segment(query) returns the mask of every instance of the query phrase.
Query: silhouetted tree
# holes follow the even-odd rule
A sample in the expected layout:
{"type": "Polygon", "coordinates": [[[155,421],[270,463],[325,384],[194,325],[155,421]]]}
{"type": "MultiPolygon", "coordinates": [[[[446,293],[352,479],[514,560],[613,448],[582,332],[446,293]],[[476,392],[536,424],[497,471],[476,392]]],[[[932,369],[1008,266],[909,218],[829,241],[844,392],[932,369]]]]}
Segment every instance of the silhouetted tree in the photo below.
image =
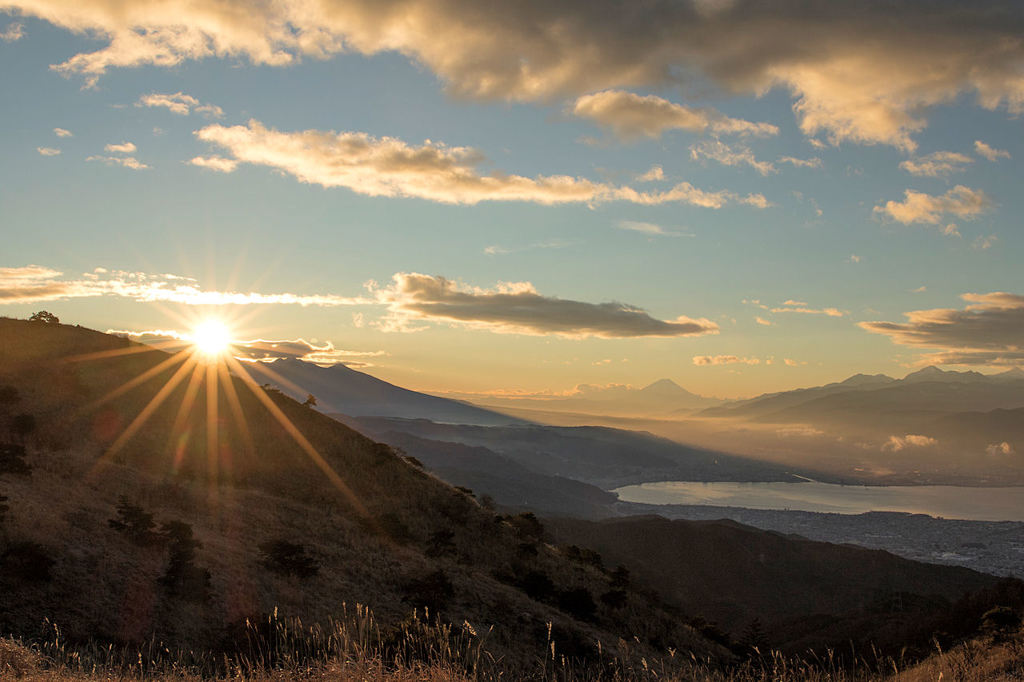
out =
{"type": "Polygon", "coordinates": [[[613,589],[624,589],[630,586],[630,572],[624,565],[618,565],[611,575],[611,582],[610,584],[613,589]]]}
{"type": "Polygon", "coordinates": [[[304,406],[311,408],[317,406],[317,399],[312,394],[308,394],[306,399],[303,403],[304,406]]]}
{"type": "Polygon", "coordinates": [[[309,578],[319,573],[319,561],[311,555],[307,547],[281,539],[277,539],[262,543],[259,547],[261,552],[260,565],[272,572],[284,575],[293,575],[300,578],[309,578]]]}
{"type": "Polygon", "coordinates": [[[613,609],[619,609],[626,605],[627,599],[627,593],[621,589],[611,589],[602,594],[600,598],[604,604],[613,609]]]}
{"type": "Polygon", "coordinates": [[[980,630],[997,641],[1005,640],[1010,634],[1019,631],[1022,621],[1021,615],[1013,609],[1006,606],[996,606],[988,611],[982,616],[980,630]]]}
{"type": "Polygon", "coordinates": [[[454,553],[455,549],[454,539],[455,535],[453,531],[446,529],[441,529],[431,534],[428,539],[425,554],[429,557],[435,558],[454,553]]]}
{"type": "Polygon", "coordinates": [[[56,562],[50,555],[46,548],[38,543],[29,541],[11,543],[0,557],[0,579],[6,580],[11,579],[28,582],[45,582],[51,579],[51,569],[56,562]]]}
{"type": "Polygon", "coordinates": [[[553,582],[545,573],[535,570],[531,570],[524,575],[520,581],[519,579],[518,585],[529,597],[535,600],[544,602],[550,600],[555,592],[555,587],[553,582]]]}
{"type": "Polygon", "coordinates": [[[144,511],[142,507],[130,503],[123,495],[116,506],[118,518],[108,520],[109,527],[123,534],[133,543],[140,546],[150,546],[160,544],[168,539],[163,535],[157,532],[153,514],[144,511]]]}
{"type": "Polygon", "coordinates": [[[24,460],[25,454],[25,449],[23,445],[10,443],[0,443],[0,475],[7,474],[26,475],[30,472],[31,468],[24,460]]]}
{"type": "Polygon", "coordinates": [[[739,642],[747,656],[763,655],[768,653],[769,645],[761,620],[756,617],[747,625],[739,642]]]}
{"type": "Polygon", "coordinates": [[[59,318],[55,315],[47,311],[43,310],[37,312],[30,316],[29,321],[48,324],[59,324],[59,318]]]}
{"type": "Polygon", "coordinates": [[[534,513],[530,512],[523,513],[506,518],[520,536],[538,541],[542,540],[544,536],[544,527],[534,513]]]}
{"type": "Polygon", "coordinates": [[[454,588],[450,580],[442,570],[437,570],[421,578],[409,580],[406,584],[404,590],[404,600],[416,607],[424,607],[429,610],[431,614],[435,614],[446,606],[448,602],[454,595],[454,588]]]}
{"type": "Polygon", "coordinates": [[[36,421],[34,415],[23,413],[14,416],[11,420],[11,430],[20,443],[24,443],[25,438],[36,430],[36,421]]]}
{"type": "Polygon", "coordinates": [[[208,600],[210,585],[210,572],[195,565],[196,550],[202,546],[201,542],[194,538],[191,526],[179,521],[172,521],[161,524],[161,533],[166,537],[169,544],[169,553],[167,569],[159,581],[169,596],[190,601],[202,602],[208,600]]]}
{"type": "Polygon", "coordinates": [[[582,620],[589,620],[593,619],[596,609],[596,605],[590,592],[584,588],[576,588],[561,592],[558,596],[558,605],[560,609],[582,620]]]}

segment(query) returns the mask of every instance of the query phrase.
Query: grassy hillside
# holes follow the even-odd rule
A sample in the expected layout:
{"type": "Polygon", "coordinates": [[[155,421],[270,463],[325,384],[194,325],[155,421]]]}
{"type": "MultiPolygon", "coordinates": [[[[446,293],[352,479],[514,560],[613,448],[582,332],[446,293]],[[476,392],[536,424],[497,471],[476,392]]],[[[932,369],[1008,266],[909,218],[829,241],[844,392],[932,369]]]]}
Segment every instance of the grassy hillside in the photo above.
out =
{"type": "Polygon", "coordinates": [[[552,638],[560,652],[580,657],[617,649],[619,640],[637,641],[637,650],[650,656],[671,649],[724,659],[730,654],[686,624],[686,620],[636,591],[612,605],[600,598],[612,588],[609,572],[545,543],[543,530],[531,516],[501,517],[482,507],[470,496],[433,478],[388,448],[280,394],[230,377],[213,392],[205,368],[184,371],[182,380],[155,409],[147,407],[179,370],[162,352],[134,347],[128,341],[73,327],[0,320],[0,386],[15,387],[18,399],[2,408],[9,414],[32,414],[37,427],[24,437],[30,474],[0,476],[0,495],[7,496],[0,578],[0,632],[42,638],[54,622],[70,642],[96,639],[127,645],[157,640],[187,648],[230,649],[246,619],[258,622],[272,610],[313,623],[326,623],[357,603],[371,605],[383,629],[394,628],[416,608],[483,633],[496,626],[486,645],[510,669],[531,664],[552,638]],[[139,414],[151,415],[130,440],[122,440],[139,414]],[[304,448],[272,413],[277,412],[309,443],[304,448]],[[152,515],[153,528],[139,530],[146,514],[152,515]],[[147,374],[149,378],[127,390],[118,389],[147,374]],[[312,575],[299,569],[310,562],[318,568],[312,575]]]}
{"type": "MultiPolygon", "coordinates": [[[[546,522],[559,542],[579,544],[597,551],[610,563],[624,564],[638,580],[687,609],[695,609],[739,637],[756,620],[762,624],[765,644],[801,654],[811,647],[819,651],[854,641],[863,649],[875,645],[897,651],[908,645],[930,647],[934,621],[948,616],[951,604],[971,591],[994,588],[999,582],[995,577],[960,568],[924,564],[903,559],[882,551],[827,543],[755,529],[729,521],[674,521],[655,516],[635,516],[594,522],[571,519],[551,519],[546,522]]],[[[969,624],[980,615],[972,612],[959,620],[969,624]]],[[[992,597],[994,604],[1007,596],[992,597]]],[[[948,633],[953,626],[942,625],[948,633]]]]}

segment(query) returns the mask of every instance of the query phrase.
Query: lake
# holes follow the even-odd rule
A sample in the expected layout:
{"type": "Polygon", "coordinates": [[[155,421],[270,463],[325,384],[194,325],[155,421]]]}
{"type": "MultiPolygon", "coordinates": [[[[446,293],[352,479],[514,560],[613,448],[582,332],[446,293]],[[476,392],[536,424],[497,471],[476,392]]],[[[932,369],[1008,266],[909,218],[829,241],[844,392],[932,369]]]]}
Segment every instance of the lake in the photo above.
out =
{"type": "Polygon", "coordinates": [[[667,481],[626,486],[613,491],[624,501],[651,504],[703,505],[771,510],[793,510],[855,514],[873,511],[888,511],[918,513],[944,518],[995,521],[1024,521],[1024,487],[894,486],[867,486],[830,484],[813,481],[756,483],[667,481]]]}

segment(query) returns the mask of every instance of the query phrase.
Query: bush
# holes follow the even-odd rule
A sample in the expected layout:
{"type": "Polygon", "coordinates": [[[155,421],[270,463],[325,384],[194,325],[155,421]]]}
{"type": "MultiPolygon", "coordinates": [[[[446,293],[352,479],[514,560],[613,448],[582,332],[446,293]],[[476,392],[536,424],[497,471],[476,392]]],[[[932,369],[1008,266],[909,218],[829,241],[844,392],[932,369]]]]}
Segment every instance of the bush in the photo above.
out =
{"type": "Polygon", "coordinates": [[[166,536],[155,531],[156,525],[152,514],[145,511],[139,506],[131,504],[125,497],[121,497],[116,508],[118,518],[108,520],[109,527],[124,535],[134,544],[141,546],[152,546],[161,544],[167,540],[166,536]]]}
{"type": "Polygon", "coordinates": [[[427,542],[425,553],[428,557],[435,558],[454,553],[456,548],[454,541],[455,535],[453,531],[447,529],[443,529],[432,533],[427,542]]]}
{"type": "Polygon", "coordinates": [[[51,579],[50,571],[56,562],[50,555],[46,548],[38,543],[27,541],[12,543],[0,557],[0,575],[4,579],[12,579],[28,582],[45,582],[51,579]]]}
{"type": "Polygon", "coordinates": [[[454,595],[454,588],[450,580],[442,570],[437,570],[421,578],[409,580],[404,587],[404,600],[413,606],[426,608],[430,613],[435,614],[446,607],[449,601],[454,595]]]}
{"type": "Polygon", "coordinates": [[[547,601],[555,594],[555,587],[553,582],[547,575],[539,571],[533,570],[526,573],[518,583],[519,588],[531,598],[538,601],[547,601]]]}
{"type": "Polygon", "coordinates": [[[0,526],[4,523],[9,507],[6,503],[9,499],[5,496],[0,494],[0,526]]]}
{"type": "Polygon", "coordinates": [[[615,609],[619,609],[626,605],[627,599],[627,594],[624,590],[618,589],[612,589],[602,594],[600,598],[603,603],[610,608],[615,609]]]}
{"type": "Polygon", "coordinates": [[[210,582],[210,572],[195,565],[195,552],[203,544],[194,538],[191,526],[178,520],[162,524],[161,531],[169,544],[169,554],[168,565],[164,575],[159,580],[170,597],[182,599],[187,601],[204,602],[209,598],[210,582]]]}
{"type": "Polygon", "coordinates": [[[582,620],[589,620],[593,619],[596,611],[596,605],[590,592],[584,588],[577,588],[561,592],[558,597],[558,605],[560,609],[582,620]]]}
{"type": "Polygon", "coordinates": [[[281,539],[277,539],[262,543],[259,547],[261,554],[259,561],[260,565],[272,572],[282,575],[291,575],[301,578],[311,578],[319,573],[319,561],[311,555],[307,547],[281,539]]]}
{"type": "Polygon", "coordinates": [[[0,444],[0,475],[7,474],[26,475],[30,472],[31,468],[24,460],[26,454],[24,446],[16,444],[8,443],[6,444],[0,444]]]}

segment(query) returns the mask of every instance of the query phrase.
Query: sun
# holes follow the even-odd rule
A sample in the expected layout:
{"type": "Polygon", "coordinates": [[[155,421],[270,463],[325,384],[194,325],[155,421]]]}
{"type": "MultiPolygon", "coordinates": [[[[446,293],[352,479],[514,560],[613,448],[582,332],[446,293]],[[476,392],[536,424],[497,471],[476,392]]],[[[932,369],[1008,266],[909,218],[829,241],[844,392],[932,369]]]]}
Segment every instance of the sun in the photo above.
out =
{"type": "Polygon", "coordinates": [[[231,332],[223,321],[216,319],[206,319],[198,324],[191,333],[192,342],[199,353],[209,358],[219,357],[226,354],[232,343],[231,332]]]}

